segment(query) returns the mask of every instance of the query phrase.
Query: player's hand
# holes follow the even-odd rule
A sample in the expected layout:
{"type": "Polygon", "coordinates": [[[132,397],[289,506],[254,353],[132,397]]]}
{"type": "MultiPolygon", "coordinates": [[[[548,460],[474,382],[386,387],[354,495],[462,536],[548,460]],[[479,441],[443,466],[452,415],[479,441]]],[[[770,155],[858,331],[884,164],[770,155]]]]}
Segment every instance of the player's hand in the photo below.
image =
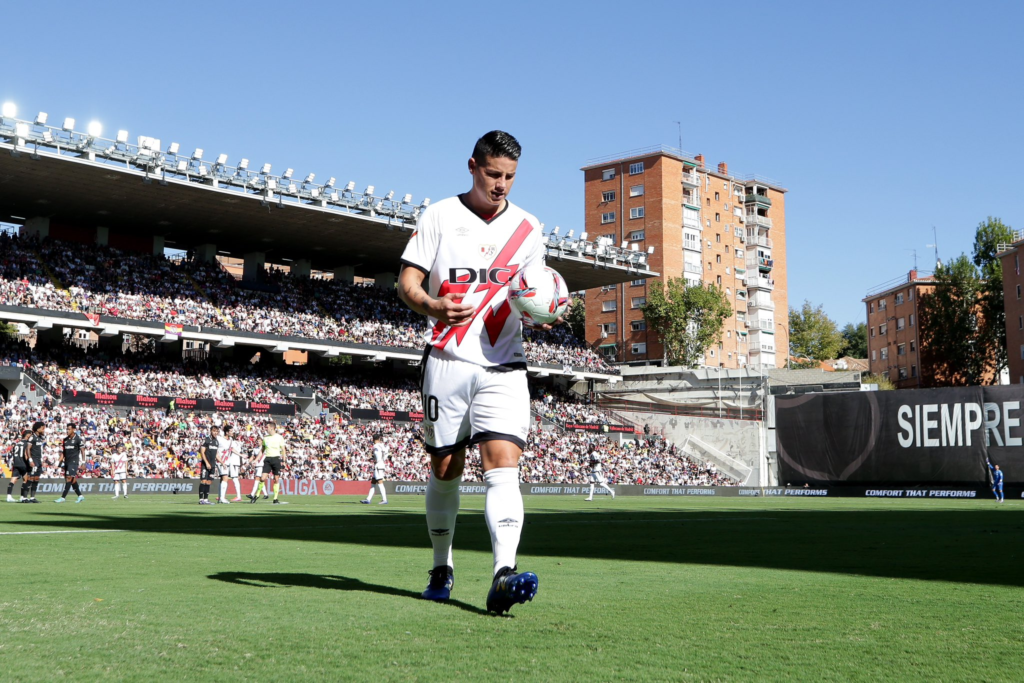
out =
{"type": "Polygon", "coordinates": [[[563,317],[560,317],[552,323],[548,324],[539,324],[533,321],[529,321],[524,318],[523,321],[523,325],[529,329],[545,331],[549,331],[556,326],[565,322],[563,317]]]}
{"type": "Polygon", "coordinates": [[[476,308],[470,304],[462,304],[463,295],[458,293],[448,293],[442,298],[434,300],[431,310],[436,318],[451,327],[462,327],[470,324],[476,308]]]}

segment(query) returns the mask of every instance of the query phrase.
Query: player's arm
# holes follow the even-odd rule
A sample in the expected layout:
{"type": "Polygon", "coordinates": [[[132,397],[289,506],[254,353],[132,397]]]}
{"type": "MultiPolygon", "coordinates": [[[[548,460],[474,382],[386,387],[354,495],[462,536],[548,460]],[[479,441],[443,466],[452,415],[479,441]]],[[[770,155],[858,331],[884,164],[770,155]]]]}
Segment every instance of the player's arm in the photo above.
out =
{"type": "Polygon", "coordinates": [[[449,292],[443,297],[438,299],[430,296],[423,286],[428,274],[414,266],[404,266],[399,277],[398,293],[403,302],[411,309],[419,314],[436,318],[451,327],[457,327],[464,326],[470,323],[475,309],[472,305],[460,303],[463,295],[455,292],[449,292]]]}
{"type": "MultiPolygon", "coordinates": [[[[537,237],[533,248],[523,268],[535,266],[541,267],[545,266],[546,249],[542,233],[537,229],[537,237]]],[[[557,319],[552,323],[548,324],[538,324],[524,320],[523,325],[528,328],[546,331],[550,330],[555,326],[564,322],[564,316],[557,319]]],[[[570,296],[569,306],[572,307],[572,300],[570,296]]]]}
{"type": "Polygon", "coordinates": [[[205,443],[200,447],[200,454],[202,461],[204,465],[207,469],[212,469],[212,465],[207,458],[207,451],[205,443]]]}

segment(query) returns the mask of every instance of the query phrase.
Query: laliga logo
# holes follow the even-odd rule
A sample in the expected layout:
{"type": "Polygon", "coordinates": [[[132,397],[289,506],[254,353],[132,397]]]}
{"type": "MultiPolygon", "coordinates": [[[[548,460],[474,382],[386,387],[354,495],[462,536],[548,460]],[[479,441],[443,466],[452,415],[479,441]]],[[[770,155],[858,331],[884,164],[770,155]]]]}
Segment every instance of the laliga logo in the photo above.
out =
{"type": "Polygon", "coordinates": [[[333,481],[328,480],[323,482],[323,489],[324,495],[333,495],[335,487],[333,481]]]}
{"type": "Polygon", "coordinates": [[[448,282],[455,284],[473,284],[477,282],[484,283],[490,283],[500,285],[506,285],[511,277],[515,272],[516,268],[507,268],[475,269],[463,267],[449,268],[449,273],[448,282]]]}

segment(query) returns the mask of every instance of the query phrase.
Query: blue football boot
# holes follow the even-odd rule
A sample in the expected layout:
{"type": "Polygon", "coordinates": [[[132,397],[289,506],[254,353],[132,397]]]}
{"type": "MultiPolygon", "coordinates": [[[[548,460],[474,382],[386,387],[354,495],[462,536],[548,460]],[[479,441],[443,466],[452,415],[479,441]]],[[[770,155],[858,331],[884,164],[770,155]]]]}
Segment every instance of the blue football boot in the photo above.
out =
{"type": "Polygon", "coordinates": [[[502,614],[509,611],[514,604],[521,604],[532,600],[536,595],[538,588],[538,577],[532,572],[515,573],[517,568],[502,567],[495,576],[486,601],[487,611],[502,614]]]}
{"type": "Polygon", "coordinates": [[[425,599],[435,601],[444,601],[449,599],[454,580],[453,575],[453,568],[449,566],[439,566],[429,571],[430,578],[427,588],[423,591],[422,596],[425,599]]]}

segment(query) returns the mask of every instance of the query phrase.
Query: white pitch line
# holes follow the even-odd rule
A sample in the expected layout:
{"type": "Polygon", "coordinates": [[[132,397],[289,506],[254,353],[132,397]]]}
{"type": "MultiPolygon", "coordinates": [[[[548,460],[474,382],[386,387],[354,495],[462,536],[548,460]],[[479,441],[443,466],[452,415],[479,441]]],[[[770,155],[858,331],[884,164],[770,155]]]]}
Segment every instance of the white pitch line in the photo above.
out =
{"type": "Polygon", "coordinates": [[[31,535],[54,534],[87,533],[113,533],[127,531],[122,529],[110,529],[108,530],[59,530],[35,531],[0,532],[0,535],[31,535]]]}

